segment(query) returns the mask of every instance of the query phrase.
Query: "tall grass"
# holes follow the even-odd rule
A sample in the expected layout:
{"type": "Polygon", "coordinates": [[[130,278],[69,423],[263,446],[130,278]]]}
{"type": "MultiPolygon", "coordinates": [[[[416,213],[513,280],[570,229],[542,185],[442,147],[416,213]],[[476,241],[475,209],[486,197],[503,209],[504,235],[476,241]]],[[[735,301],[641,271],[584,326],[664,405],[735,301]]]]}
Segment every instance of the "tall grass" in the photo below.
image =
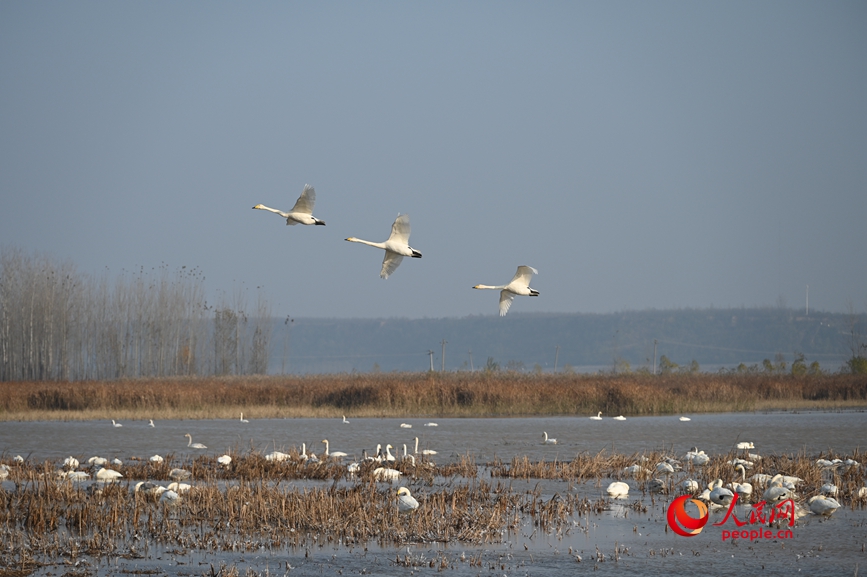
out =
{"type": "Polygon", "coordinates": [[[606,414],[643,415],[821,407],[850,407],[867,405],[867,377],[856,375],[783,376],[775,375],[533,375],[506,373],[397,373],[290,377],[197,377],[78,382],[21,382],[0,384],[0,420],[31,420],[119,418],[235,418],[240,410],[256,418],[319,416],[502,416],[606,414]]]}

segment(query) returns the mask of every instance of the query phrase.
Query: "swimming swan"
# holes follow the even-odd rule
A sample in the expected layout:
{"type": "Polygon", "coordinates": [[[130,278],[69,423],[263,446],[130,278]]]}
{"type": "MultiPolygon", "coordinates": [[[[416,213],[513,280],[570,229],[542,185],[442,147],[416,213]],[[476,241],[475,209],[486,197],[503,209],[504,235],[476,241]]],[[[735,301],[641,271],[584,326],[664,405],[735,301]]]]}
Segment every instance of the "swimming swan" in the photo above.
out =
{"type": "Polygon", "coordinates": [[[616,417],[613,417],[613,420],[623,421],[627,419],[624,416],[620,415],[616,417]]]}
{"type": "Polygon", "coordinates": [[[115,427],[122,427],[123,425],[119,423],[116,423],[115,420],[112,419],[112,425],[115,427]]]}
{"type": "Polygon", "coordinates": [[[326,448],[325,451],[325,456],[326,458],[330,457],[335,458],[342,458],[347,456],[347,453],[341,451],[329,452],[329,442],[327,439],[323,439],[323,444],[324,442],[326,448]]]}
{"type": "Polygon", "coordinates": [[[306,225],[325,225],[325,222],[314,217],[312,214],[315,202],[315,191],[313,187],[307,184],[294,206],[288,213],[259,204],[255,205],[252,209],[257,209],[266,210],[278,214],[286,219],[286,224],[289,225],[301,224],[306,225]]]}
{"type": "Polygon", "coordinates": [[[155,425],[152,419],[149,419],[149,426],[151,427],[155,427],[155,425]]]}
{"type": "MultiPolygon", "coordinates": [[[[425,449],[421,451],[422,455],[434,455],[438,454],[437,451],[429,449],[425,449]]],[[[415,446],[414,453],[417,454],[419,453],[418,447],[419,441],[418,437],[415,437],[415,446]]]]}
{"type": "Polygon", "coordinates": [[[602,420],[602,416],[601,418],[602,413],[600,410],[597,415],[589,417],[590,419],[595,420],[602,420]]]}
{"type": "Polygon", "coordinates": [[[345,239],[346,241],[364,244],[385,250],[380,277],[386,280],[400,265],[404,256],[415,258],[422,258],[422,254],[411,247],[408,243],[411,231],[409,214],[398,215],[392,226],[391,234],[385,242],[378,243],[351,237],[345,239]]]}
{"type": "Polygon", "coordinates": [[[243,414],[241,411],[240,416],[240,422],[243,423],[249,423],[249,420],[243,418],[243,414]]]}
{"type": "Polygon", "coordinates": [[[505,285],[491,286],[479,284],[471,287],[475,289],[483,289],[500,290],[499,313],[501,317],[506,315],[510,308],[513,300],[516,295],[525,296],[538,296],[540,292],[528,286],[533,274],[538,274],[537,270],[529,266],[522,265],[517,268],[517,272],[509,283],[505,285]]]}
{"type": "Polygon", "coordinates": [[[196,449],[205,449],[207,448],[204,444],[200,443],[193,443],[192,440],[190,433],[184,435],[189,439],[188,442],[188,447],[196,449]]]}
{"type": "Polygon", "coordinates": [[[549,438],[547,432],[543,431],[544,439],[544,444],[557,444],[557,439],[555,438],[549,438]]]}

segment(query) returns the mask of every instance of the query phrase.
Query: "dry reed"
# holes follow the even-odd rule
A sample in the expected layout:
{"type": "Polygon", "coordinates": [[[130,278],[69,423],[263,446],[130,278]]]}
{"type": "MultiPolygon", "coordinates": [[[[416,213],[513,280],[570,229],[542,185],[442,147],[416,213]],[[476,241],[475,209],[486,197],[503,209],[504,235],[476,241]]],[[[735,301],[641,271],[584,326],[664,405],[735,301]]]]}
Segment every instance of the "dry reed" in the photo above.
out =
{"type": "Polygon", "coordinates": [[[817,407],[850,407],[867,405],[867,377],[860,375],[814,375],[802,376],[737,374],[733,375],[531,375],[516,373],[456,373],[379,374],[273,377],[177,378],[82,382],[26,382],[4,383],[0,387],[0,420],[53,420],[58,419],[143,418],[159,413],[162,418],[234,418],[240,409],[256,418],[353,415],[358,416],[476,416],[585,415],[601,410],[610,414],[645,415],[817,407]]]}

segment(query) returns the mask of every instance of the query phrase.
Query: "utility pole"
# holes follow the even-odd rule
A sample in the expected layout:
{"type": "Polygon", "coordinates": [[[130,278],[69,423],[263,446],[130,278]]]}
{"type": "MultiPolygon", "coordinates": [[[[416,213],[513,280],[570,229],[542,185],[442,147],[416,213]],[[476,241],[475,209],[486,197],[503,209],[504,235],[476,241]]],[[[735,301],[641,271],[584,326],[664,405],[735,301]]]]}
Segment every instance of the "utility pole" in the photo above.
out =
{"type": "Polygon", "coordinates": [[[471,372],[474,372],[473,360],[472,355],[472,351],[473,350],[469,349],[468,354],[469,354],[469,358],[471,370],[471,372]]]}
{"type": "Polygon", "coordinates": [[[444,372],[445,370],[445,346],[448,342],[444,339],[443,339],[441,345],[442,343],[442,352],[441,367],[441,371],[444,372]]]}
{"type": "Polygon", "coordinates": [[[559,353],[560,347],[561,346],[557,345],[555,347],[555,355],[554,370],[555,374],[557,372],[558,360],[559,353]]]}
{"type": "Polygon", "coordinates": [[[656,375],[657,359],[657,339],[654,339],[653,343],[654,343],[653,364],[653,375],[656,375]]]}
{"type": "Polygon", "coordinates": [[[430,357],[430,372],[432,372],[434,371],[433,362],[433,356],[434,352],[433,350],[429,350],[428,353],[430,357]]]}

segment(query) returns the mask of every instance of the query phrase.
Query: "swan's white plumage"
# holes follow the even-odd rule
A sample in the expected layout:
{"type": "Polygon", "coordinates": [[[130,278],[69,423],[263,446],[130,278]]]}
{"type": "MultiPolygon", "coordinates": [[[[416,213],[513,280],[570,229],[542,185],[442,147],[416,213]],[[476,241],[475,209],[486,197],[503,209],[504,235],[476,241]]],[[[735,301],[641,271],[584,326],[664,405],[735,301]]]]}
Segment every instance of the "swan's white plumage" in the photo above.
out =
{"type": "Polygon", "coordinates": [[[330,448],[329,441],[324,438],[322,442],[326,445],[325,456],[327,458],[343,458],[347,456],[347,453],[340,451],[330,452],[330,448]]]}
{"type": "Polygon", "coordinates": [[[188,445],[186,445],[190,448],[199,449],[205,449],[208,447],[201,443],[193,443],[192,440],[191,434],[190,435],[189,433],[184,435],[188,438],[188,445]]]}
{"type": "Polygon", "coordinates": [[[595,420],[602,420],[602,413],[600,410],[596,416],[591,416],[590,419],[595,420]]]}
{"type": "Polygon", "coordinates": [[[557,444],[557,439],[555,438],[549,438],[547,432],[543,431],[544,439],[544,444],[557,444]]]}
{"type": "Polygon", "coordinates": [[[628,496],[629,485],[621,481],[617,481],[612,483],[607,487],[606,491],[608,495],[614,498],[623,498],[628,496]]]}
{"type": "Polygon", "coordinates": [[[406,487],[402,487],[397,491],[398,499],[398,509],[400,513],[409,513],[415,510],[419,507],[418,501],[414,498],[406,487]]]}
{"type": "Polygon", "coordinates": [[[515,296],[538,296],[540,291],[530,288],[529,284],[533,274],[538,274],[537,270],[530,266],[522,265],[517,268],[516,273],[511,281],[505,285],[492,286],[480,284],[474,286],[473,289],[483,289],[500,290],[499,311],[499,316],[505,316],[509,310],[515,296]]]}
{"type": "Polygon", "coordinates": [[[255,205],[252,209],[258,209],[265,210],[276,213],[286,219],[286,224],[289,225],[301,224],[306,225],[325,225],[325,222],[313,217],[312,213],[315,205],[315,189],[307,183],[292,209],[288,212],[282,211],[268,207],[262,204],[255,205]]]}
{"type": "Polygon", "coordinates": [[[422,254],[408,245],[411,230],[409,214],[398,215],[392,226],[391,234],[385,242],[378,243],[364,240],[353,237],[346,238],[347,241],[364,244],[385,250],[380,277],[386,280],[399,266],[404,256],[416,258],[421,258],[422,254]]]}

